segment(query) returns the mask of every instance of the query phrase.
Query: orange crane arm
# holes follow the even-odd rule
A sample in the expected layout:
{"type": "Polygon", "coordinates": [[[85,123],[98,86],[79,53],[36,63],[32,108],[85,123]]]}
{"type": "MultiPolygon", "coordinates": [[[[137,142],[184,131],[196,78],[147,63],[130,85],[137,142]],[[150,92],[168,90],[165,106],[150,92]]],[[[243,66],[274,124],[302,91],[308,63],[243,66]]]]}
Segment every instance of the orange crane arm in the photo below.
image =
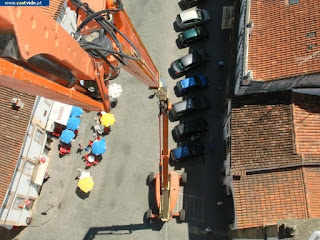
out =
{"type": "MultiPolygon", "coordinates": [[[[99,58],[93,56],[81,46],[78,41],[69,35],[59,24],[37,7],[4,7],[0,14],[0,37],[7,44],[5,48],[0,50],[2,71],[0,73],[0,84],[30,94],[39,95],[62,102],[79,106],[89,111],[94,110],[101,110],[110,111],[110,106],[108,92],[108,78],[116,76],[118,72],[99,58]],[[93,97],[85,85],[94,85],[99,99],[93,97]],[[81,85],[80,80],[86,83],[81,85]]],[[[117,31],[111,30],[120,42],[117,46],[108,34],[105,35],[112,41],[110,52],[116,52],[105,57],[112,65],[117,67],[121,65],[119,60],[121,53],[117,50],[121,47],[122,53],[133,58],[127,58],[125,64],[121,67],[146,84],[149,88],[157,90],[160,86],[159,73],[126,13],[123,9],[112,12],[121,1],[97,0],[90,0],[85,3],[93,11],[101,11],[101,7],[110,12],[108,17],[113,19],[112,24],[117,31]]],[[[101,27],[96,19],[102,17],[98,15],[90,20],[79,32],[84,38],[101,27]]],[[[78,11],[78,26],[89,17],[88,11],[84,11],[76,5],[79,1],[70,0],[67,5],[78,11]]]]}

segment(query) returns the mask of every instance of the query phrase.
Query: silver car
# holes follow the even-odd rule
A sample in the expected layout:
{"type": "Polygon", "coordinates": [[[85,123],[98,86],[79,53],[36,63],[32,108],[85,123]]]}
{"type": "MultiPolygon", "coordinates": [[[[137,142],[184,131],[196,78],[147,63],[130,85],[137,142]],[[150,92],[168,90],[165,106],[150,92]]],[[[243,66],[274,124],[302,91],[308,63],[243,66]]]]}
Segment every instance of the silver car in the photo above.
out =
{"type": "Polygon", "coordinates": [[[207,10],[199,9],[192,9],[194,10],[183,11],[182,13],[178,14],[176,18],[176,22],[177,26],[181,29],[184,29],[199,25],[206,23],[210,21],[210,16],[207,10]]]}

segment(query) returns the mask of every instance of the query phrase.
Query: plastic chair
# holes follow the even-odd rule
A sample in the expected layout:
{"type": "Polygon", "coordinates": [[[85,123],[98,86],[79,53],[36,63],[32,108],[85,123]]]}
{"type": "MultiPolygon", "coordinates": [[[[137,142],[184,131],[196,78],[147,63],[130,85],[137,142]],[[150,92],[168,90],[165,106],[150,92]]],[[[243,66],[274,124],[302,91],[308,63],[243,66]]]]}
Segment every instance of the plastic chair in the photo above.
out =
{"type": "Polygon", "coordinates": [[[98,164],[98,160],[96,159],[93,163],[93,165],[97,165],[98,164]]]}
{"type": "Polygon", "coordinates": [[[93,164],[94,163],[86,162],[86,167],[91,167],[93,164]]]}

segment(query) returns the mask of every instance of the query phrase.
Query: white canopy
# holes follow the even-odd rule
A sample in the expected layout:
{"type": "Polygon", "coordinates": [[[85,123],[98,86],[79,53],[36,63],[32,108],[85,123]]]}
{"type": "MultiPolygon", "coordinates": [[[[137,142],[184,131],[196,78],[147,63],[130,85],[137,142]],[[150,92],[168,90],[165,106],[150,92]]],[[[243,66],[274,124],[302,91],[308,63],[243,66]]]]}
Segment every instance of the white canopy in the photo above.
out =
{"type": "Polygon", "coordinates": [[[51,120],[57,123],[64,125],[66,125],[68,120],[69,119],[72,108],[72,106],[67,104],[61,103],[56,101],[53,105],[49,116],[49,120],[51,120]]]}

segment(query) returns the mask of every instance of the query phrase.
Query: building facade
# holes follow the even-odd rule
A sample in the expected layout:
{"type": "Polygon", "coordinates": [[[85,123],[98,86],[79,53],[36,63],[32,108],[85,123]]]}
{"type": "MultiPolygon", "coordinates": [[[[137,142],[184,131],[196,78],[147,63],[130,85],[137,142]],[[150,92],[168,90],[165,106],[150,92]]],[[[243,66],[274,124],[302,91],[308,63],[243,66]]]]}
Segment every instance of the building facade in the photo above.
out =
{"type": "Polygon", "coordinates": [[[1,169],[0,179],[2,183],[0,193],[0,225],[9,228],[16,226],[26,226],[30,221],[35,204],[40,192],[44,177],[49,161],[50,141],[45,130],[46,125],[53,101],[40,97],[36,97],[9,89],[4,87],[0,87],[1,111],[1,115],[3,119],[0,133],[1,139],[2,149],[0,165],[1,169]],[[23,107],[16,109],[13,108],[11,101],[13,97],[20,100],[23,104],[23,107]]]}
{"type": "Polygon", "coordinates": [[[319,63],[320,51],[320,47],[319,43],[320,37],[320,22],[318,14],[320,10],[320,2],[312,0],[275,0],[271,1],[249,0],[240,0],[238,33],[236,53],[235,80],[235,84],[234,95],[243,95],[280,91],[293,90],[302,93],[320,95],[320,67],[319,63]]]}

